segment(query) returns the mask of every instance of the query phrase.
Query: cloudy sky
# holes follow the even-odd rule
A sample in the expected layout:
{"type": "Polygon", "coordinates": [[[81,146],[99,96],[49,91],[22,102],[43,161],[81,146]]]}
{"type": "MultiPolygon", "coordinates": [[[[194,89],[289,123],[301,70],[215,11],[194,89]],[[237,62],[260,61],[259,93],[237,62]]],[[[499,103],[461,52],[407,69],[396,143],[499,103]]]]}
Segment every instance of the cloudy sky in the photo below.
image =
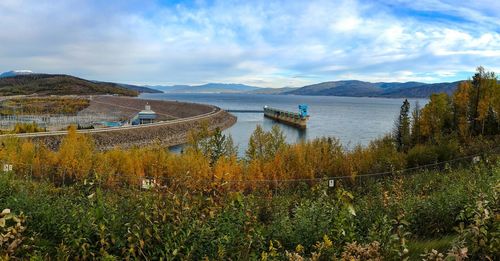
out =
{"type": "Polygon", "coordinates": [[[0,71],[26,69],[38,72],[70,74],[90,79],[140,84],[197,84],[210,82],[239,83],[268,87],[298,86],[325,81],[351,79],[374,81],[420,81],[427,82],[452,81],[469,77],[478,65],[482,65],[491,71],[500,72],[500,0],[457,1],[453,0],[363,0],[297,1],[289,0],[213,1],[69,0],[0,0],[0,71]]]}

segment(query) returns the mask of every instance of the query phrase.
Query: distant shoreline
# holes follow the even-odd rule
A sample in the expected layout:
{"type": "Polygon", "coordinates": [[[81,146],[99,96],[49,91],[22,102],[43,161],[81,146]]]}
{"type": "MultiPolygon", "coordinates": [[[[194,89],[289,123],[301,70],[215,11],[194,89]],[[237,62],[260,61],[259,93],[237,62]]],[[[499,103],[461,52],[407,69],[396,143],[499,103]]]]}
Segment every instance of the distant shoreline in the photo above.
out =
{"type": "Polygon", "coordinates": [[[317,97],[335,97],[358,98],[372,98],[393,99],[429,99],[429,96],[427,97],[401,96],[402,97],[382,96],[359,96],[337,95],[317,95],[309,94],[311,95],[301,94],[277,93],[254,93],[220,92],[216,93],[212,92],[205,93],[195,92],[165,92],[161,93],[142,93],[139,95],[139,99],[143,94],[152,95],[201,95],[205,94],[212,95],[260,95],[265,96],[269,95],[274,96],[294,96],[317,97]]]}

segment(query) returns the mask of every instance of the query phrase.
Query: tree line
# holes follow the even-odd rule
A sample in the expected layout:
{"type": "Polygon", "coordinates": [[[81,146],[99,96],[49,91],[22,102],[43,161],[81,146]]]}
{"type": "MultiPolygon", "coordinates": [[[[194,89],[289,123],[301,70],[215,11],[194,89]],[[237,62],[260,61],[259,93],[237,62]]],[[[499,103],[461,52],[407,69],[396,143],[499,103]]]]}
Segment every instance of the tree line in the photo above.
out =
{"type": "Polygon", "coordinates": [[[451,96],[444,93],[437,93],[431,95],[428,103],[422,109],[417,102],[412,112],[408,100],[403,101],[399,115],[396,121],[393,136],[398,151],[405,152],[409,156],[410,164],[417,164],[421,161],[425,161],[425,157],[435,158],[446,151],[453,154],[457,154],[465,149],[465,145],[480,141],[494,140],[500,131],[500,89],[497,77],[494,72],[488,72],[482,67],[478,67],[477,71],[471,79],[459,83],[455,91],[451,96]]]}
{"type": "Polygon", "coordinates": [[[71,184],[76,182],[95,181],[107,186],[139,186],[145,177],[156,179],[159,185],[168,186],[182,185],[194,189],[219,185],[228,190],[245,190],[259,188],[274,188],[287,185],[280,180],[309,180],[328,177],[350,176],[354,181],[357,175],[370,173],[391,171],[444,161],[490,149],[498,144],[500,92],[496,75],[480,67],[472,79],[461,83],[453,94],[433,94],[427,104],[422,108],[417,105],[412,111],[407,99],[403,104],[393,133],[373,141],[367,146],[357,146],[350,150],[345,149],[338,139],[331,137],[319,138],[294,144],[287,144],[283,133],[277,125],[269,132],[258,126],[251,137],[244,157],[239,158],[232,138],[218,130],[211,132],[205,127],[190,133],[189,142],[182,153],[176,154],[159,145],[126,149],[117,148],[105,151],[96,150],[92,137],[77,133],[75,127],[70,127],[68,135],[64,138],[58,150],[53,152],[43,144],[9,137],[1,141],[0,160],[4,163],[14,164],[17,174],[38,179],[46,179],[58,184],[71,184]]]}

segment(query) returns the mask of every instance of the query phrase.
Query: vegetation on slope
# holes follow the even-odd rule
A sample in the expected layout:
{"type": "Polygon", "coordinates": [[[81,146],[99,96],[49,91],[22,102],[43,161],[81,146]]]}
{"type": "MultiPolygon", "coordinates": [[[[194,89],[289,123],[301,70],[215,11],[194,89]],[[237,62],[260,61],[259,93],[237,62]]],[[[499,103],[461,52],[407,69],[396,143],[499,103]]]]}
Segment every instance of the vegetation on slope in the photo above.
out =
{"type": "Polygon", "coordinates": [[[445,83],[423,84],[418,86],[416,86],[405,88],[385,89],[381,96],[384,97],[390,97],[394,98],[399,97],[425,98],[428,98],[431,94],[440,93],[445,93],[449,95],[453,93],[457,88],[461,81],[445,83]]]}
{"type": "Polygon", "coordinates": [[[162,93],[164,92],[156,89],[150,88],[143,86],[132,85],[128,84],[124,84],[118,83],[119,86],[127,89],[136,91],[140,93],[162,93]]]}
{"type": "Polygon", "coordinates": [[[15,98],[4,100],[0,102],[0,115],[71,115],[75,115],[80,111],[86,108],[90,105],[90,101],[84,98],[70,97],[30,97],[28,98],[15,98]]]}
{"type": "Polygon", "coordinates": [[[113,83],[103,83],[90,81],[67,75],[35,74],[31,74],[29,75],[20,75],[12,77],[0,78],[0,95],[6,96],[11,95],[28,95],[32,94],[45,95],[87,95],[110,94],[114,94],[128,96],[138,96],[138,91],[130,90],[113,83]]]}
{"type": "Polygon", "coordinates": [[[134,258],[203,259],[321,260],[326,259],[364,260],[451,259],[493,260],[500,249],[499,210],[500,166],[498,162],[499,121],[497,117],[499,93],[496,77],[480,68],[472,81],[464,83],[452,96],[434,95],[424,108],[412,111],[408,103],[404,102],[393,135],[373,141],[369,146],[346,151],[335,138],[326,138],[290,145],[285,143],[283,134],[278,127],[269,132],[257,128],[250,139],[246,157],[238,159],[231,139],[218,131],[211,133],[204,129],[191,135],[189,145],[182,154],[174,154],[159,146],[96,151],[90,137],[77,134],[73,128],[57,151],[50,151],[44,145],[10,138],[3,140],[0,149],[0,162],[14,165],[14,172],[0,177],[0,207],[19,216],[6,222],[1,232],[17,227],[18,234],[7,239],[1,254],[7,256],[77,259],[105,258],[112,259],[134,258]],[[150,191],[138,191],[145,180],[149,178],[154,189],[150,191]],[[335,179],[335,188],[328,188],[328,179],[335,179]]]}
{"type": "MultiPolygon", "coordinates": [[[[17,232],[18,243],[12,248],[10,237],[0,249],[0,254],[25,258],[36,256],[43,258],[72,259],[108,258],[108,260],[130,258],[205,259],[229,259],[296,260],[301,257],[308,257],[314,260],[336,258],[362,260],[400,260],[412,257],[412,261],[423,255],[463,256],[473,259],[493,258],[499,249],[498,217],[499,213],[498,182],[500,175],[500,166],[487,164],[469,168],[419,172],[411,176],[395,176],[377,180],[364,180],[361,188],[338,183],[336,189],[329,189],[326,182],[310,186],[307,182],[294,183],[294,189],[263,190],[251,193],[227,192],[219,182],[207,182],[204,188],[189,191],[172,185],[157,191],[142,191],[132,188],[105,189],[100,183],[87,181],[67,187],[57,187],[45,181],[35,182],[8,175],[0,176],[0,207],[18,215],[20,224],[24,229],[17,232]]],[[[17,223],[8,220],[5,226],[0,227],[2,233],[17,223]]]]}
{"type": "Polygon", "coordinates": [[[327,82],[305,86],[297,89],[286,92],[284,94],[310,95],[329,96],[371,97],[387,97],[426,98],[435,93],[444,93],[449,94],[453,93],[459,83],[459,82],[429,84],[417,82],[393,83],[389,83],[381,82],[375,83],[353,80],[348,80],[346,81],[337,81],[327,82]]]}
{"type": "Polygon", "coordinates": [[[13,134],[30,133],[43,132],[48,131],[44,128],[40,128],[36,123],[16,123],[13,128],[12,130],[0,130],[0,135],[9,134],[13,134]]]}

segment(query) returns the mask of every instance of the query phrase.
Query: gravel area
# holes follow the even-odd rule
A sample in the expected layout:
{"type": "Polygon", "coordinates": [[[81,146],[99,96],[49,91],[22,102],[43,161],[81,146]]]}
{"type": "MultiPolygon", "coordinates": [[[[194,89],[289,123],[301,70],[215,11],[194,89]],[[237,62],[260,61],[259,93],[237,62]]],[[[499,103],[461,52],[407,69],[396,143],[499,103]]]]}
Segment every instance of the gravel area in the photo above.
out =
{"type": "Polygon", "coordinates": [[[207,113],[213,110],[213,107],[206,105],[173,101],[169,101],[147,100],[134,98],[110,96],[96,96],[91,98],[90,106],[84,110],[82,110],[79,114],[100,113],[109,114],[121,119],[128,119],[132,117],[140,111],[144,109],[146,104],[151,105],[151,109],[157,113],[159,117],[159,120],[167,120],[179,118],[183,118],[195,116],[207,113]]]}

